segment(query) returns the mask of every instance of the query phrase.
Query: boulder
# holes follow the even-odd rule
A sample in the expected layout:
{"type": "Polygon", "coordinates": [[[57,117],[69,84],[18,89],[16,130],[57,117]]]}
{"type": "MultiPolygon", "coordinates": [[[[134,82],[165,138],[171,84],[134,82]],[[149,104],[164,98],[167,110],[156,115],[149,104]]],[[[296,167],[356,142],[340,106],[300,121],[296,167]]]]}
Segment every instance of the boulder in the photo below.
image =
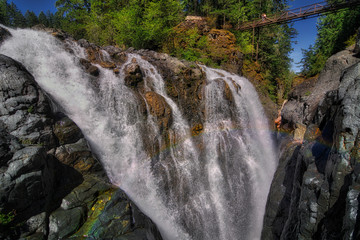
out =
{"type": "Polygon", "coordinates": [[[1,198],[0,205],[0,209],[7,211],[16,210],[16,218],[23,221],[25,217],[29,217],[37,214],[45,210],[46,202],[52,191],[52,184],[54,180],[50,170],[46,153],[42,147],[27,147],[15,152],[12,158],[8,163],[6,171],[0,174],[0,194],[1,198]]]}
{"type": "Polygon", "coordinates": [[[156,67],[159,73],[164,78],[166,92],[173,101],[177,103],[181,111],[192,126],[199,124],[204,122],[204,105],[202,100],[204,95],[205,79],[205,75],[200,66],[190,62],[182,61],[163,53],[157,53],[153,51],[140,51],[139,52],[144,59],[148,61],[156,67]]]}
{"type": "Polygon", "coordinates": [[[88,172],[95,169],[99,167],[98,162],[93,156],[89,148],[86,140],[83,138],[78,141],[78,142],[70,144],[62,145],[56,149],[55,156],[60,162],[64,164],[72,167],[78,171],[84,173],[88,172]]]}
{"type": "Polygon", "coordinates": [[[100,72],[99,68],[91,64],[90,61],[87,60],[82,58],[81,60],[80,58],[80,62],[87,72],[93,76],[99,76],[100,72]]]}
{"type": "Polygon", "coordinates": [[[85,39],[80,39],[76,42],[82,47],[85,48],[89,48],[90,47],[90,43],[85,39]]]}
{"type": "Polygon", "coordinates": [[[54,133],[58,140],[61,145],[74,143],[78,141],[79,139],[83,137],[83,135],[81,131],[74,122],[67,117],[63,117],[63,118],[59,120],[55,123],[54,132],[54,133]]]}
{"type": "Polygon", "coordinates": [[[101,49],[105,50],[111,57],[113,57],[122,52],[123,51],[119,48],[114,46],[106,46],[101,49]]]}
{"type": "Polygon", "coordinates": [[[143,81],[143,74],[142,74],[140,66],[136,63],[136,59],[133,59],[131,63],[125,66],[125,85],[127,85],[129,87],[133,88],[137,87],[138,84],[143,81]]]}
{"type": "Polygon", "coordinates": [[[68,237],[75,233],[81,226],[84,222],[86,214],[85,209],[81,207],[76,207],[68,210],[64,210],[60,208],[55,211],[50,215],[49,224],[49,235],[48,239],[63,239],[68,237]]]}

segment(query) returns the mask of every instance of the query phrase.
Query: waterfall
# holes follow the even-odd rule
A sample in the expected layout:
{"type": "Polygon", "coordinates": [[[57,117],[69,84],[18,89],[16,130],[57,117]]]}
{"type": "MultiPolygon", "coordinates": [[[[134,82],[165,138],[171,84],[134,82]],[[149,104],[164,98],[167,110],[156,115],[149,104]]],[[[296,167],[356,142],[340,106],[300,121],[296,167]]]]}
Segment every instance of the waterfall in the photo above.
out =
{"type": "MultiPolygon", "coordinates": [[[[9,30],[13,36],[0,45],[0,52],[21,62],[34,77],[42,89],[65,110],[67,114],[81,129],[102,163],[111,181],[123,189],[142,211],[156,223],[164,239],[218,239],[222,240],[237,239],[259,239],[267,195],[276,165],[276,155],[261,105],[253,87],[246,79],[224,71],[201,66],[206,75],[205,98],[205,114],[204,131],[195,141],[191,134],[191,128],[177,103],[167,95],[163,78],[156,67],[136,54],[128,54],[128,59],[122,66],[118,75],[98,65],[100,76],[95,80],[80,67],[79,58],[86,58],[86,52],[76,42],[68,40],[64,43],[47,33],[30,30],[9,30]],[[163,100],[171,113],[171,121],[166,137],[162,136],[163,131],[157,123],[146,100],[150,93],[163,100]],[[132,61],[136,61],[144,76],[143,90],[137,94],[125,84],[125,69],[132,61]],[[147,114],[141,109],[144,102],[147,114]],[[72,48],[71,54],[65,48],[72,48]],[[97,82],[98,87],[94,86],[93,81],[97,82]],[[204,146],[199,148],[199,142],[204,146]]],[[[106,61],[112,60],[105,50],[101,50],[102,58],[106,61]]]]}

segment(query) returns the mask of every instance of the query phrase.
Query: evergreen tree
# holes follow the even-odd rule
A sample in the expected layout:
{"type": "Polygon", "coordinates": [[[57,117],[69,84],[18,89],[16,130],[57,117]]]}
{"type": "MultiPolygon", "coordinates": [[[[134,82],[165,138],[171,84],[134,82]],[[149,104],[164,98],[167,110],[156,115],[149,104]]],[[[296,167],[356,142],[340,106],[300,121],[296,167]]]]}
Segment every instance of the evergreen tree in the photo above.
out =
{"type": "Polygon", "coordinates": [[[0,0],[0,23],[6,25],[8,25],[9,21],[9,18],[7,9],[8,7],[7,0],[0,0]]]}
{"type": "Polygon", "coordinates": [[[7,4],[7,8],[6,9],[8,16],[8,25],[14,27],[25,27],[26,24],[25,19],[21,12],[13,2],[11,4],[7,4]]]}
{"type": "Polygon", "coordinates": [[[43,26],[49,27],[49,21],[44,12],[42,11],[41,11],[38,17],[39,23],[45,25],[43,26]]]}
{"type": "Polygon", "coordinates": [[[89,13],[91,10],[91,5],[90,1],[86,0],[58,0],[55,4],[57,8],[60,15],[64,17],[61,23],[62,28],[66,31],[73,35],[77,39],[86,37],[86,23],[90,21],[89,17],[89,13]]]}
{"type": "MultiPolygon", "coordinates": [[[[308,76],[312,76],[320,72],[323,68],[327,59],[332,55],[339,51],[344,50],[347,46],[347,40],[351,38],[356,32],[356,31],[360,26],[360,7],[356,7],[351,9],[347,9],[334,13],[328,14],[319,18],[317,25],[317,37],[314,46],[312,46],[307,50],[303,50],[303,58],[300,63],[302,63],[302,73],[308,76]]],[[[331,3],[344,2],[340,0],[333,0],[328,2],[331,3]]]]}
{"type": "Polygon", "coordinates": [[[39,22],[38,18],[34,12],[32,11],[27,10],[25,14],[26,23],[27,27],[31,27],[36,25],[40,23],[39,22]]]}
{"type": "Polygon", "coordinates": [[[60,29],[61,28],[61,24],[63,20],[63,16],[58,10],[57,13],[56,11],[54,15],[53,13],[52,23],[51,27],[60,29]]]}
{"type": "Polygon", "coordinates": [[[52,13],[48,10],[46,13],[46,18],[48,22],[48,27],[54,27],[54,20],[55,22],[54,18],[54,14],[52,13]]]}

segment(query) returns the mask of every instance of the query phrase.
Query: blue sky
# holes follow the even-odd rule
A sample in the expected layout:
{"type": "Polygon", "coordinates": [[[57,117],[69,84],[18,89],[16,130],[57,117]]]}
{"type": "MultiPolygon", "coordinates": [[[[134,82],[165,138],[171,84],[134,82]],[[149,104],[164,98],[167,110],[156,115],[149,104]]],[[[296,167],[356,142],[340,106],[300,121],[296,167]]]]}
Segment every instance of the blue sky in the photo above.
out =
{"type": "MultiPolygon", "coordinates": [[[[292,64],[292,70],[296,72],[300,72],[300,67],[297,63],[301,60],[302,56],[301,49],[308,49],[309,45],[314,43],[316,36],[316,24],[317,18],[313,18],[300,21],[294,23],[294,28],[296,28],[298,32],[297,37],[293,40],[298,42],[293,44],[294,51],[291,54],[291,58],[294,60],[292,64]]],[[[56,12],[55,4],[56,0],[12,0],[24,14],[28,9],[34,11],[38,15],[42,11],[46,12],[48,9],[52,12],[56,12]]],[[[323,1],[324,0],[295,0],[293,1],[289,1],[290,9],[296,8],[304,6],[323,1]]],[[[11,0],[7,1],[11,3],[11,0]]]]}
{"type": "MultiPolygon", "coordinates": [[[[295,22],[293,26],[298,32],[297,37],[293,40],[297,42],[292,45],[294,49],[290,56],[293,60],[292,67],[292,71],[299,72],[301,68],[297,63],[302,59],[302,53],[301,49],[308,49],[309,45],[313,45],[315,41],[317,32],[316,27],[316,23],[318,18],[310,18],[312,19],[307,19],[295,22]]],[[[296,0],[289,3],[291,9],[298,8],[304,6],[310,5],[314,3],[322,2],[324,0],[296,0]]]]}
{"type": "Polygon", "coordinates": [[[9,4],[10,2],[14,2],[18,8],[22,11],[23,14],[28,10],[34,11],[33,12],[38,15],[42,10],[45,14],[49,9],[51,12],[55,12],[56,11],[55,4],[56,0],[8,0],[9,4]]]}

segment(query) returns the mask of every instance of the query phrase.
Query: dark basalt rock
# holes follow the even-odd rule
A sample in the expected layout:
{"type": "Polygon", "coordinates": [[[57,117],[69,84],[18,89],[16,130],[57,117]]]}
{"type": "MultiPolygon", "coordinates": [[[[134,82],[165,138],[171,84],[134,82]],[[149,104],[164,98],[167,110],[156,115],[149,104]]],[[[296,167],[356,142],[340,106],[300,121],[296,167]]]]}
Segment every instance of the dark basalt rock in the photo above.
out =
{"type": "Polygon", "coordinates": [[[60,145],[75,143],[83,137],[83,135],[79,128],[77,126],[72,120],[67,117],[63,117],[63,118],[59,120],[55,123],[54,132],[55,135],[59,141],[60,145]]]}
{"type": "Polygon", "coordinates": [[[359,27],[357,34],[357,35],[354,51],[355,54],[358,58],[360,55],[360,29],[359,27]]]}
{"type": "Polygon", "coordinates": [[[294,89],[289,95],[288,102],[285,104],[281,114],[283,127],[287,129],[294,129],[296,123],[308,124],[312,122],[319,105],[323,100],[327,92],[335,90],[339,87],[340,81],[339,81],[343,71],[345,69],[360,61],[360,59],[354,57],[351,50],[347,49],[332,56],[326,62],[324,70],[320,74],[318,80],[309,84],[307,83],[301,84],[294,89]]]}
{"type": "Polygon", "coordinates": [[[100,72],[99,68],[91,64],[90,61],[89,61],[85,59],[80,59],[80,62],[85,69],[86,71],[87,72],[92,75],[96,77],[99,76],[100,72]]]}
{"type": "Polygon", "coordinates": [[[0,239],[55,239],[74,238],[109,239],[115,237],[121,239],[161,239],[160,235],[152,222],[138,210],[122,191],[110,184],[101,165],[91,151],[79,128],[69,118],[52,114],[48,99],[36,83],[31,75],[21,64],[6,56],[0,54],[0,93],[1,97],[0,108],[0,210],[1,214],[16,214],[13,220],[4,225],[0,222],[0,239]],[[101,221],[95,223],[100,217],[101,221]],[[94,224],[94,228],[88,227],[94,224]]]}
{"type": "Polygon", "coordinates": [[[7,29],[0,27],[0,44],[5,40],[10,37],[11,37],[11,34],[7,29]]]}
{"type": "MultiPolygon", "coordinates": [[[[332,86],[323,86],[324,90],[330,90],[325,93],[319,90],[319,82],[312,88],[320,94],[318,98],[305,96],[303,101],[311,104],[307,107],[314,110],[301,112],[289,111],[289,104],[286,108],[284,116],[294,122],[302,122],[307,129],[302,142],[292,142],[288,138],[281,140],[289,145],[283,148],[278,169],[272,184],[268,200],[264,222],[264,228],[262,234],[262,239],[358,239],[360,220],[359,210],[360,196],[360,177],[359,173],[360,165],[360,110],[359,106],[360,96],[360,63],[356,63],[344,70],[339,69],[340,66],[346,67],[348,63],[338,63],[348,58],[349,63],[359,61],[353,58],[351,52],[347,57],[343,51],[330,58],[327,64],[334,66],[336,71],[342,72],[342,76],[338,80],[329,77],[330,74],[340,75],[334,73],[334,69],[326,68],[320,77],[327,76],[328,80],[320,79],[323,84],[328,84],[332,86]]],[[[301,102],[303,95],[295,91],[291,100],[301,102]],[[294,96],[300,97],[295,100],[294,96]]],[[[290,120],[284,123],[289,124],[290,120]]]]}

